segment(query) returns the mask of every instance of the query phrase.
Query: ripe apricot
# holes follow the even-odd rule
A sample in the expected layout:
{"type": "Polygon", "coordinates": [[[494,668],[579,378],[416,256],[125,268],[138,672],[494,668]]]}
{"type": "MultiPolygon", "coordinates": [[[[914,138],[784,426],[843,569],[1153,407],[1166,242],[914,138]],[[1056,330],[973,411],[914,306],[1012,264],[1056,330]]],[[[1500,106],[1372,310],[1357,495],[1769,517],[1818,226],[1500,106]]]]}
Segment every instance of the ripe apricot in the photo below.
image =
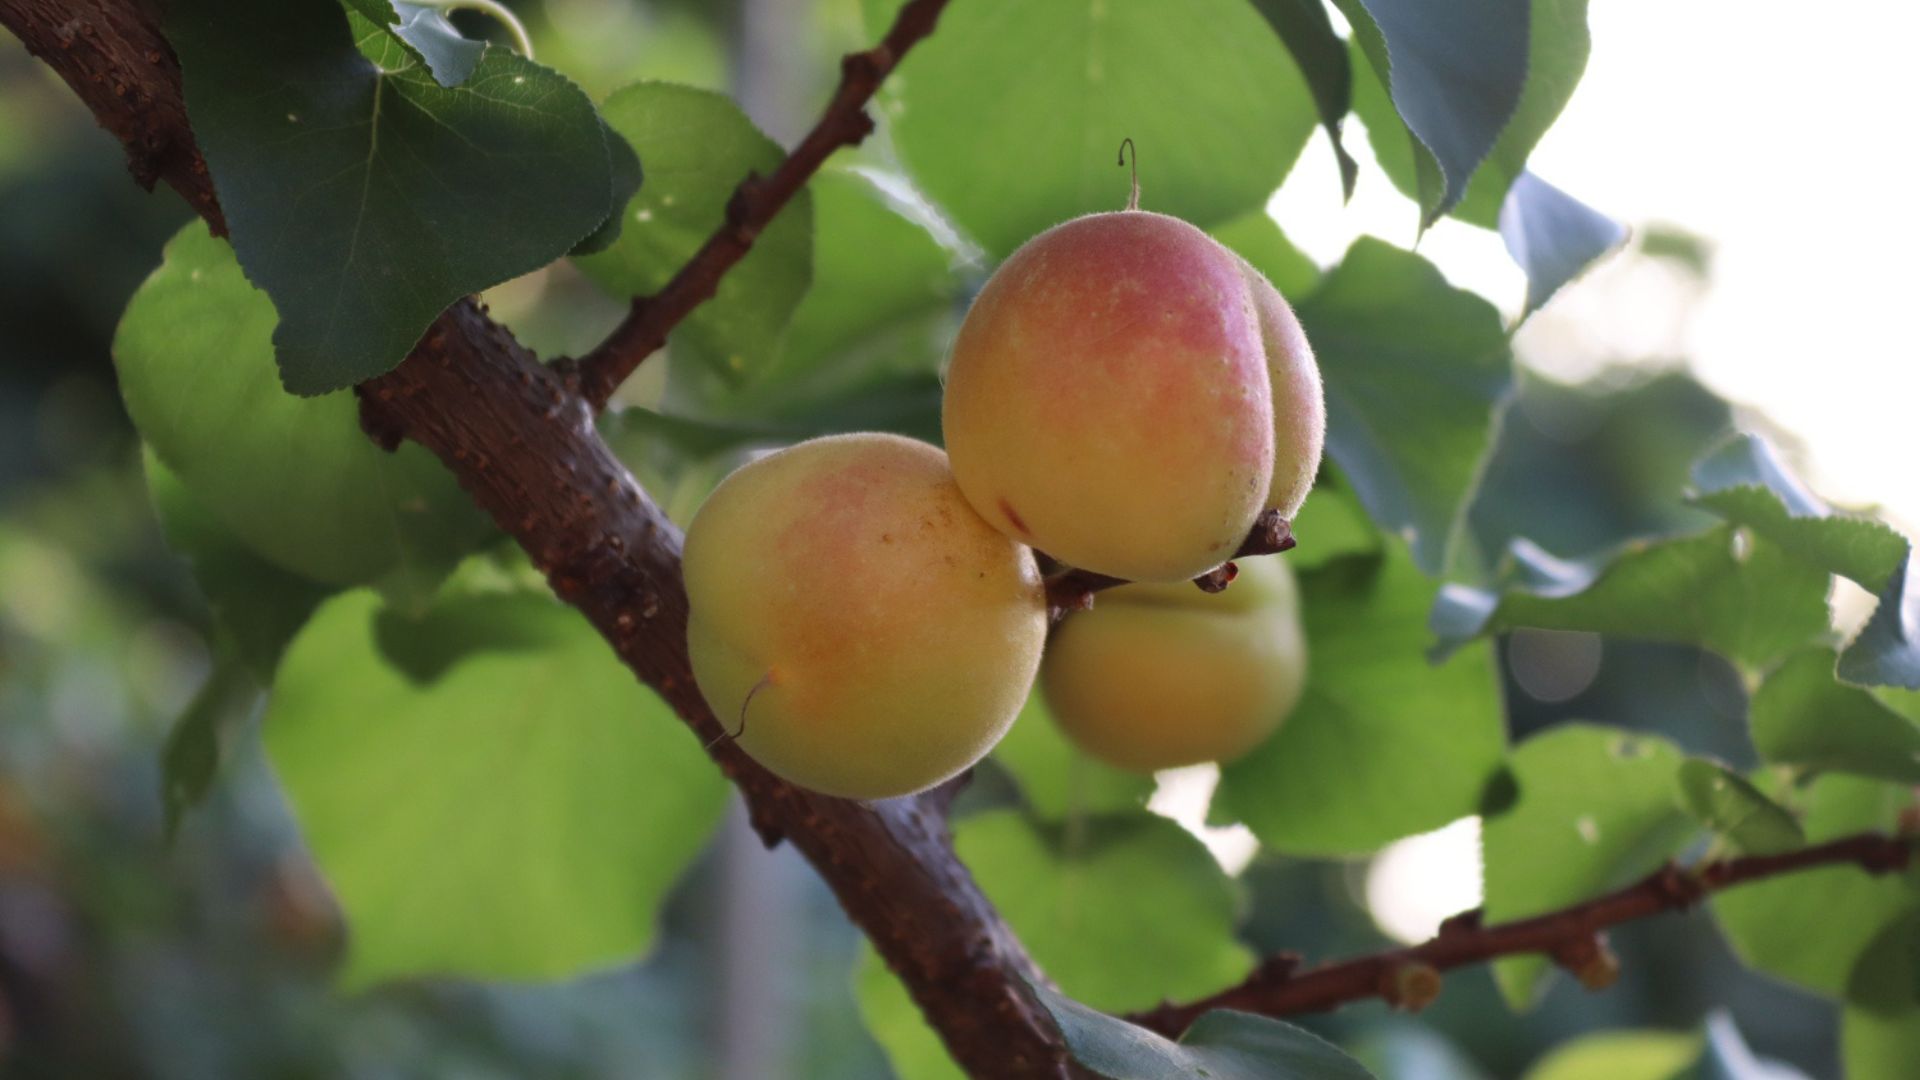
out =
{"type": "Polygon", "coordinates": [[[1032,553],[980,520],[955,485],[942,450],[884,433],[812,439],[751,463],[728,476],[699,510],[686,533],[684,571],[690,605],[689,648],[696,681],[715,714],[747,754],[790,782],[829,794],[866,800],[913,793],[948,779],[981,758],[1010,726],[1031,686],[1046,633],[1045,601],[1032,553]]]}
{"type": "Polygon", "coordinates": [[[1000,530],[1073,566],[1138,581],[1173,581],[1203,573],[1230,556],[1270,498],[1292,513],[1317,465],[1323,424],[1317,370],[1286,304],[1247,263],[1192,225],[1166,215],[1130,210],[1078,218],[1042,233],[1007,258],[978,295],[955,341],[947,378],[942,425],[957,481],[980,515],[1000,530]]]}
{"type": "Polygon", "coordinates": [[[1093,609],[1068,616],[1049,642],[1041,670],[1041,687],[1055,718],[1068,737],[1090,755],[1121,768],[1143,772],[1239,757],[1270,736],[1297,704],[1305,683],[1307,652],[1299,618],[1297,589],[1290,568],[1276,557],[1241,560],[1237,577],[1226,591],[1210,595],[1186,583],[1124,585],[1101,594],[1093,609]]]}

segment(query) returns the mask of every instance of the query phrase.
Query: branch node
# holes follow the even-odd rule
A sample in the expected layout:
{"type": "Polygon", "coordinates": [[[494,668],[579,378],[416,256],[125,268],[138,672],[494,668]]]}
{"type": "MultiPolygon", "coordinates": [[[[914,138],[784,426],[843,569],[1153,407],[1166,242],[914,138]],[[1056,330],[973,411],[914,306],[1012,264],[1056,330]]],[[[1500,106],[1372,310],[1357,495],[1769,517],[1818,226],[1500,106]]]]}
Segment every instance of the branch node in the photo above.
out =
{"type": "Polygon", "coordinates": [[[1556,964],[1570,973],[1590,992],[1602,991],[1615,984],[1621,973],[1621,963],[1602,933],[1593,932],[1563,942],[1551,950],[1550,956],[1556,964]]]}
{"type": "Polygon", "coordinates": [[[1235,562],[1229,561],[1193,579],[1193,584],[1202,591],[1211,594],[1216,594],[1225,590],[1238,576],[1238,568],[1235,562]]]}
{"type": "Polygon", "coordinates": [[[1484,922],[1484,908],[1473,908],[1445,918],[1439,925],[1436,936],[1442,939],[1470,934],[1481,929],[1484,922]]]}
{"type": "Polygon", "coordinates": [[[1418,961],[1397,963],[1383,973],[1378,993],[1393,1008],[1410,1013],[1418,1013],[1436,1001],[1443,988],[1443,979],[1439,970],[1432,965],[1418,961]]]}

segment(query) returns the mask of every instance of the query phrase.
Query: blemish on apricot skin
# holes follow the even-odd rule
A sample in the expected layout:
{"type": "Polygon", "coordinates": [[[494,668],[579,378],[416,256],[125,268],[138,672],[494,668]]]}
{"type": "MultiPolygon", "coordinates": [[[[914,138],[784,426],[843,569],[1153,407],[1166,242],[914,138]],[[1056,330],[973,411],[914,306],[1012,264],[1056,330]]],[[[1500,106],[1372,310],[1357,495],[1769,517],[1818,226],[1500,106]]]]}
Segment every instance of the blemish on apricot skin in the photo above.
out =
{"type": "Polygon", "coordinates": [[[1001,497],[998,501],[998,507],[1010,523],[1024,536],[1032,536],[1029,528],[1005,497],[1001,497]]]}

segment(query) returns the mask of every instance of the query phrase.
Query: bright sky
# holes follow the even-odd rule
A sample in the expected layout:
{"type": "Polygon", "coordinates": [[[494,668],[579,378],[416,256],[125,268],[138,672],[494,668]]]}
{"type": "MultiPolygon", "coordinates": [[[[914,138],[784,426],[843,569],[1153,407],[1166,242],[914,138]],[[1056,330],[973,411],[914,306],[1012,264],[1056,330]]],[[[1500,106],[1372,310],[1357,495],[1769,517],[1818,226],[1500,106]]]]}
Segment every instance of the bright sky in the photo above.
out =
{"type": "MultiPolygon", "coordinates": [[[[1639,360],[1660,352],[1689,356],[1698,375],[1721,393],[1770,417],[1803,441],[1815,487],[1835,502],[1882,505],[1912,532],[1920,525],[1920,344],[1907,324],[1920,286],[1920,209],[1912,176],[1920,148],[1913,121],[1920,98],[1908,55],[1920,34],[1920,6],[1897,0],[1857,0],[1842,19],[1814,19],[1785,5],[1741,4],[1723,0],[1611,0],[1591,5],[1592,55],[1582,84],[1530,161],[1535,173],[1628,224],[1668,223],[1708,238],[1715,246],[1713,282],[1687,319],[1680,314],[1681,283],[1648,265],[1602,267],[1561,294],[1518,339],[1522,355],[1542,369],[1573,378],[1609,359],[1639,360]]],[[[1271,208],[1292,240],[1324,263],[1332,261],[1362,232],[1407,245],[1413,239],[1414,209],[1377,171],[1363,172],[1360,191],[1343,212],[1328,146],[1318,136],[1271,208]]],[[[1516,311],[1525,284],[1494,234],[1447,221],[1423,239],[1420,249],[1454,281],[1516,311]]],[[[1363,136],[1355,130],[1353,150],[1365,156],[1363,136]]]]}

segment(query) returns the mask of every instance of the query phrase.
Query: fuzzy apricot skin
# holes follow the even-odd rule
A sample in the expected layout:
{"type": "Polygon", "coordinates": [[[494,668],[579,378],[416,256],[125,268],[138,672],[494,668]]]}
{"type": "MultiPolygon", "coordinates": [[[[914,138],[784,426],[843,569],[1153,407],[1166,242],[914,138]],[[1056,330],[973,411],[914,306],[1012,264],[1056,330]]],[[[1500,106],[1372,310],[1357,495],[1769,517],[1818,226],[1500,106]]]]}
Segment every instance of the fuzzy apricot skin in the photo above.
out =
{"type": "Polygon", "coordinates": [[[1247,281],[1268,365],[1274,418],[1274,455],[1266,508],[1278,510],[1283,518],[1294,519],[1312,486],[1322,458],[1326,428],[1326,411],[1321,374],[1305,333],[1288,303],[1257,269],[1242,261],[1243,275],[1247,281]]]}
{"type": "Polygon", "coordinates": [[[1142,772],[1238,758],[1271,736],[1299,701],[1306,679],[1307,650],[1299,619],[1297,590],[1290,568],[1276,557],[1241,560],[1237,579],[1222,593],[1209,595],[1188,583],[1122,586],[1102,593],[1091,610],[1070,615],[1058,628],[1043,660],[1040,685],[1053,715],[1068,738],[1093,757],[1123,769],[1142,772]]]}
{"type": "Polygon", "coordinates": [[[947,375],[942,425],[957,481],[980,515],[1005,533],[1075,567],[1138,581],[1175,581],[1202,573],[1230,557],[1268,498],[1273,471],[1274,429],[1269,370],[1253,297],[1241,260],[1197,228],[1171,217],[1140,210],[1077,218],[1038,235],[1005,260],[978,295],[957,336],[947,375]]]}
{"type": "Polygon", "coordinates": [[[853,434],[814,439],[758,460],[729,475],[699,510],[687,531],[683,565],[690,607],[689,648],[696,683],[725,728],[745,727],[736,742],[751,758],[795,784],[830,795],[872,800],[914,793],[946,780],[978,761],[1005,733],[1029,692],[1046,634],[1045,602],[1032,554],[979,519],[954,484],[944,452],[892,434],[853,434]]]}

